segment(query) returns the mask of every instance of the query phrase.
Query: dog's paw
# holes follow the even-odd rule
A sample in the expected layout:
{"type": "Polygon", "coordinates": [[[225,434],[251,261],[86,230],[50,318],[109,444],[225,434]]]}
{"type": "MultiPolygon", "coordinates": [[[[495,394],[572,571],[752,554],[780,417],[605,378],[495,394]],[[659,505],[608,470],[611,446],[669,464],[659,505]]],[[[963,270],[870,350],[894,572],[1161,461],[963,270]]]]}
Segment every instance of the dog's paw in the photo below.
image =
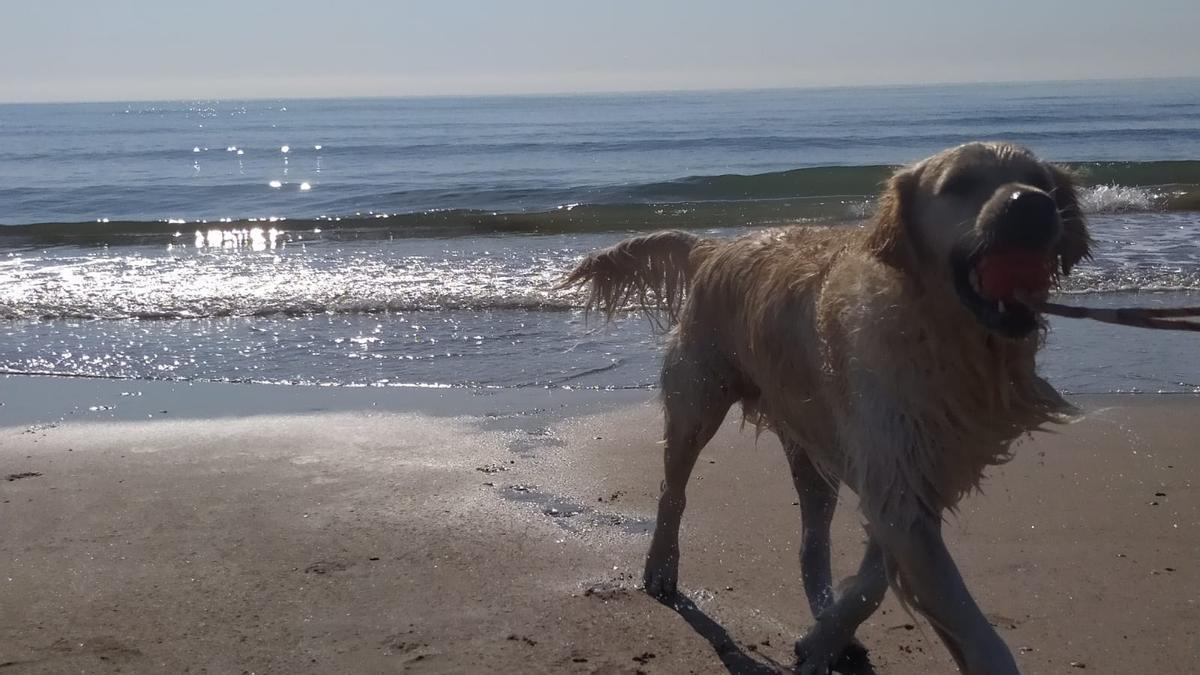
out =
{"type": "Polygon", "coordinates": [[[857,671],[870,665],[869,653],[866,647],[855,638],[850,641],[843,649],[834,665],[835,669],[844,669],[857,671]]]}
{"type": "Polygon", "coordinates": [[[644,586],[646,593],[664,603],[670,602],[677,595],[678,576],[677,567],[671,565],[661,566],[654,566],[648,564],[645,569],[643,578],[644,586]]]}
{"type": "Polygon", "coordinates": [[[646,559],[643,577],[644,588],[647,593],[661,602],[670,604],[677,594],[679,551],[677,541],[672,538],[660,537],[657,530],[646,559]]]}
{"type": "Polygon", "coordinates": [[[809,634],[796,642],[795,649],[797,660],[797,674],[802,675],[827,675],[835,671],[856,672],[869,662],[866,648],[856,639],[852,638],[848,641],[820,633],[819,624],[809,634]]]}

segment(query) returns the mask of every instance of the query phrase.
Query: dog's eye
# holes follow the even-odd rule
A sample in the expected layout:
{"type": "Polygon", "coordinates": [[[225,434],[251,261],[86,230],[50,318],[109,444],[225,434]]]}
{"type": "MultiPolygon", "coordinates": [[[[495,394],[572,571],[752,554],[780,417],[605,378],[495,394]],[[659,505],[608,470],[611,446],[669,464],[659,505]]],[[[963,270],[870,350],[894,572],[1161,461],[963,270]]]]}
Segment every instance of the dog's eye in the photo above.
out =
{"type": "Polygon", "coordinates": [[[966,196],[972,193],[979,185],[978,177],[972,174],[963,172],[954,174],[946,178],[942,183],[938,194],[957,196],[966,196]]]}

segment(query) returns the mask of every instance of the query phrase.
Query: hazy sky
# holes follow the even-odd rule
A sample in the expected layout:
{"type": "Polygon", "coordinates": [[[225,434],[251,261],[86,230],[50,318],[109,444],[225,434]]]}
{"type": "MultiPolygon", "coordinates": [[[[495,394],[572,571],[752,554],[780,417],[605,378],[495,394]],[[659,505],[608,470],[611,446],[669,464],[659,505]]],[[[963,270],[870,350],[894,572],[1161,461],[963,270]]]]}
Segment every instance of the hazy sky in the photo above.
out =
{"type": "Polygon", "coordinates": [[[1171,0],[1013,0],[985,5],[964,0],[857,0],[810,2],[799,0],[432,0],[425,2],[365,0],[0,0],[0,101],[97,100],[600,91],[1179,76],[1200,76],[1200,0],[1171,0]]]}

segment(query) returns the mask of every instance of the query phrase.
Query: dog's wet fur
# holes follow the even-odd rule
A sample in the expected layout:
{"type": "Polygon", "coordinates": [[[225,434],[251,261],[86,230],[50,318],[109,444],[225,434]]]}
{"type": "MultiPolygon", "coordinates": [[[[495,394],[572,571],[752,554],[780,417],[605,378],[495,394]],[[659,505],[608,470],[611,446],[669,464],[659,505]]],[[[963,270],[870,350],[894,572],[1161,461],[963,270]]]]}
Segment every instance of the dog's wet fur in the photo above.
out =
{"type": "Polygon", "coordinates": [[[646,592],[666,601],[676,595],[680,522],[686,503],[685,488],[698,455],[735,403],[741,403],[745,420],[777,433],[785,448],[802,511],[801,571],[805,590],[816,624],[796,645],[800,674],[826,673],[855,644],[855,629],[876,610],[890,584],[904,604],[926,615],[962,672],[972,675],[1012,675],[1018,672],[1011,654],[970,595],[944,543],[940,529],[944,515],[977,486],[986,467],[1006,461],[1016,438],[1069,416],[1073,409],[1035,372],[1034,358],[1044,335],[1044,320],[1036,308],[1056,281],[1089,255],[1090,240],[1069,173],[1010,143],[972,143],[949,149],[895,173],[885,187],[874,219],[864,227],[797,226],[760,231],[732,240],[713,240],[674,230],[630,239],[586,257],[562,285],[586,289],[589,307],[610,315],[632,304],[665,317],[672,326],[660,380],[665,416],[665,479],[644,576],[646,592]],[[830,568],[830,523],[842,483],[858,494],[869,539],[858,573],[835,595],[830,568]],[[982,262],[1000,266],[1006,256],[1045,262],[1044,279],[1026,273],[1000,294],[979,283],[982,262]]]}

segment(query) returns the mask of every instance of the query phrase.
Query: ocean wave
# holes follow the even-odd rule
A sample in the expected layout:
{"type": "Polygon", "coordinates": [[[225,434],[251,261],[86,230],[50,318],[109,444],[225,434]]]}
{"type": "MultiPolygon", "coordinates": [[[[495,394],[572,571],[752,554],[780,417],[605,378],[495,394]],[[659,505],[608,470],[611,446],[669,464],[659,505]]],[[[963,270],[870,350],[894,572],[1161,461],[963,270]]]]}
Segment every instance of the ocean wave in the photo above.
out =
{"type": "Polygon", "coordinates": [[[291,244],[283,242],[261,251],[207,246],[196,248],[191,243],[176,250],[104,255],[58,255],[54,250],[0,259],[0,319],[37,320],[205,319],[231,317],[339,315],[458,310],[521,310],[560,311],[579,306],[578,297],[552,290],[580,254],[574,250],[544,250],[522,246],[470,247],[449,250],[438,240],[412,243],[349,245],[333,242],[291,244]]]}
{"type": "Polygon", "coordinates": [[[95,222],[47,223],[17,226],[0,226],[0,246],[14,247],[62,244],[184,243],[214,231],[248,234],[254,230],[272,228],[293,242],[316,235],[329,240],[350,240],[514,234],[554,234],[678,228],[706,228],[726,226],[762,226],[791,223],[856,220],[871,210],[866,197],[832,197],[735,201],[632,203],[565,203],[545,211],[502,212],[467,209],[430,210],[411,213],[359,213],[343,216],[322,216],[314,218],[290,218],[271,216],[201,220],[171,219],[159,221],[102,220],[95,222]]]}
{"type": "MultiPolygon", "coordinates": [[[[0,226],[0,244],[106,243],[168,237],[234,224],[249,229],[264,221],[276,222],[278,229],[292,231],[322,229],[327,237],[414,236],[453,236],[514,232],[542,233],[780,224],[790,222],[858,220],[870,214],[874,197],[895,166],[873,165],[812,167],[750,175],[736,174],[699,176],[641,184],[598,186],[498,186],[476,189],[466,186],[448,186],[442,190],[397,190],[389,186],[377,186],[379,201],[391,204],[445,205],[409,211],[358,211],[349,205],[355,201],[372,201],[360,195],[349,201],[327,196],[312,200],[335,215],[304,216],[232,214],[208,218],[112,219],[101,216],[89,222],[57,222],[0,226]]],[[[1091,213],[1200,210],[1200,161],[1162,161],[1154,162],[1083,162],[1068,165],[1080,176],[1084,210],[1091,213]]],[[[245,191],[246,185],[208,186],[210,202],[219,203],[222,191],[245,191]]],[[[10,189],[0,189],[6,199],[21,198],[10,189]]]]}
{"type": "MultiPolygon", "coordinates": [[[[159,221],[110,221],[58,223],[0,227],[0,246],[11,247],[68,244],[80,245],[164,243],[186,244],[196,238],[241,240],[255,237],[259,231],[273,230],[276,236],[292,241],[316,238],[331,240],[357,240],[515,234],[557,234],[680,228],[685,229],[857,221],[871,217],[875,201],[867,196],[845,195],[840,196],[606,204],[564,203],[550,210],[529,212],[494,212],[464,209],[432,210],[413,213],[360,213],[344,216],[324,216],[313,218],[258,217],[203,220],[170,219],[159,221]]],[[[1101,184],[1080,190],[1083,211],[1093,214],[1200,210],[1200,189],[1184,190],[1101,184]]]]}
{"type": "Polygon", "coordinates": [[[1160,207],[1167,200],[1168,195],[1156,189],[1135,187],[1120,185],[1097,185],[1080,191],[1079,198],[1081,206],[1085,213],[1114,213],[1152,211],[1160,207]]]}
{"type": "MultiPolygon", "coordinates": [[[[583,252],[561,251],[551,255],[529,255],[526,262],[449,259],[438,261],[413,260],[401,265],[348,263],[342,267],[319,268],[307,260],[255,263],[205,260],[95,261],[0,269],[0,319],[21,321],[168,320],[364,315],[467,311],[568,312],[584,308],[583,294],[554,288],[583,252]]],[[[1200,292],[1200,267],[1165,264],[1107,264],[1082,266],[1063,280],[1059,292],[1072,295],[1106,293],[1200,292]]]]}
{"type": "MultiPolygon", "coordinates": [[[[45,321],[133,320],[138,321],[239,319],[328,315],[411,314],[417,313],[462,311],[479,312],[504,311],[533,312],[566,312],[583,310],[583,299],[570,293],[564,297],[509,297],[429,298],[414,300],[355,300],[324,302],[313,300],[266,301],[260,304],[227,304],[219,302],[207,302],[185,307],[133,307],[78,305],[46,305],[38,307],[0,307],[0,320],[45,321]]],[[[1200,292],[1200,275],[1191,275],[1187,278],[1121,278],[1093,279],[1086,282],[1067,282],[1057,293],[1070,296],[1123,294],[1192,293],[1200,292]]],[[[629,305],[623,311],[638,312],[638,308],[629,305]]]]}
{"type": "MultiPolygon", "coordinates": [[[[702,226],[705,235],[729,239],[745,232],[745,226],[810,219],[828,221],[833,210],[843,219],[861,220],[874,207],[864,199],[811,198],[657,204],[571,205],[533,215],[451,211],[395,216],[369,214],[352,219],[281,220],[211,223],[98,223],[83,227],[29,227],[31,244],[0,254],[0,319],[15,321],[205,319],[248,317],[302,317],[468,311],[562,312],[581,308],[583,297],[553,290],[555,283],[588,252],[613,244],[633,229],[702,226]],[[119,246],[123,236],[147,246],[119,246]],[[539,236],[504,236],[512,231],[539,236]],[[76,245],[46,246],[46,241],[76,245]]],[[[1195,245],[1200,226],[1195,214],[1159,210],[1175,193],[1157,189],[1097,185],[1082,191],[1085,207],[1094,213],[1123,212],[1119,217],[1096,215],[1091,221],[1095,257],[1063,279],[1062,292],[1073,294],[1175,291],[1200,292],[1200,250],[1195,245]]]]}

